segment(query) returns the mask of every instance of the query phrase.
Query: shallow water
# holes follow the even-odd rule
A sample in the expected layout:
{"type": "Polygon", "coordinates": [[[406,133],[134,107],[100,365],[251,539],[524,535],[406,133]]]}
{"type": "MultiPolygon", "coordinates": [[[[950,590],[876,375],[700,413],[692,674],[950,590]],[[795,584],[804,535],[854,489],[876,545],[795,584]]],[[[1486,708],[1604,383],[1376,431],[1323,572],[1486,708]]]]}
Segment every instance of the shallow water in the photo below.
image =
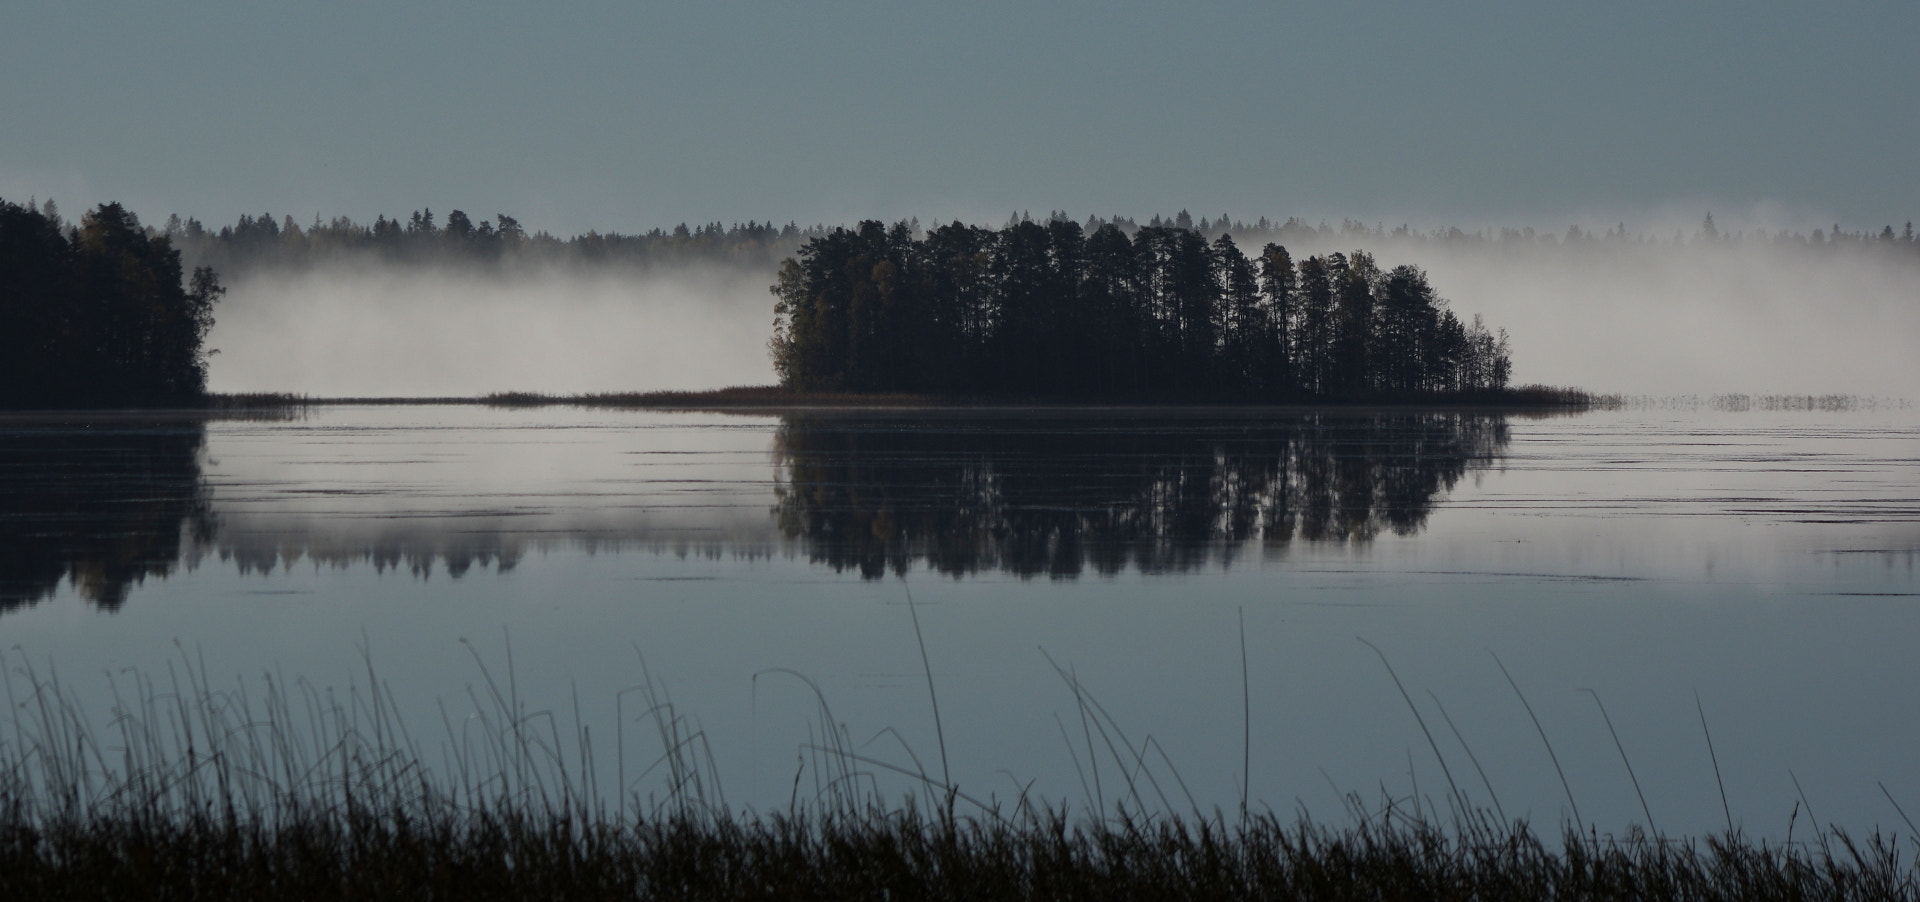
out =
{"type": "MultiPolygon", "coordinates": [[[[452,730],[435,703],[468,710],[487,669],[506,671],[531,709],[580,714],[623,745],[635,771],[658,755],[618,698],[648,669],[707,733],[730,806],[768,810],[814,792],[822,715],[810,679],[863,756],[939,774],[942,742],[954,782],[974,796],[1105,805],[1235,810],[1240,800],[1339,820],[1347,793],[1428,805],[1446,799],[1449,776],[1472,801],[1552,825],[1575,814],[1606,832],[1648,819],[1667,832],[1720,829],[1727,817],[1763,836],[1815,819],[1857,829],[1904,825],[1887,796],[1920,814],[1920,690],[1911,649],[1920,631],[1920,416],[1905,406],[1774,412],[1674,405],[1543,418],[1454,413],[1251,411],[911,411],[753,415],[463,407],[324,407],[287,420],[21,415],[0,420],[0,636],[11,668],[51,666],[101,713],[113,678],[203,659],[215,682],[275,673],[344,688],[372,664],[430,743],[452,730]],[[1061,670],[1098,702],[1150,766],[1131,783],[1061,670]],[[1494,654],[1526,694],[1566,776],[1566,787],[1494,654]],[[1419,721],[1365,639],[1381,650],[1419,708],[1419,721]]],[[[884,792],[912,788],[881,773],[884,792]]]]}

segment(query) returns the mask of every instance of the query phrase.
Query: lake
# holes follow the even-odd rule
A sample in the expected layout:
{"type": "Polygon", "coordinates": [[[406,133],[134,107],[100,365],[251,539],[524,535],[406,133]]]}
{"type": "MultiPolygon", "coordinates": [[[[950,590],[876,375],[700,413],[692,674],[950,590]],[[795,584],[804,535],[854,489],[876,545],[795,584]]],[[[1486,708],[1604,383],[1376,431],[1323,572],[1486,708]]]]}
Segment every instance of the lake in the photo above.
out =
{"type": "Polygon", "coordinates": [[[377,679],[423,748],[455,746],[487,719],[492,680],[559,736],[587,723],[605,786],[659,795],[662,735],[639,712],[645,684],[711,752],[712,792],[733,809],[776,810],[835,791],[836,765],[893,797],[941,775],[978,800],[1231,813],[1242,802],[1341,823],[1359,803],[1444,806],[1450,791],[1546,826],[1575,818],[1605,833],[1649,819],[1669,834],[1740,827],[1766,837],[1815,820],[1858,830],[1905,826],[1893,803],[1920,814],[1920,692],[1913,651],[1920,628],[1920,414],[1902,403],[1665,400],[1565,416],[1398,410],[963,409],[713,413],[465,406],[321,406],[279,418],[85,413],[0,417],[0,642],[18,710],[25,673],[52,678],[101,725],[132,681],[203,673],[217,690],[272,681],[348,699],[377,679]]]}

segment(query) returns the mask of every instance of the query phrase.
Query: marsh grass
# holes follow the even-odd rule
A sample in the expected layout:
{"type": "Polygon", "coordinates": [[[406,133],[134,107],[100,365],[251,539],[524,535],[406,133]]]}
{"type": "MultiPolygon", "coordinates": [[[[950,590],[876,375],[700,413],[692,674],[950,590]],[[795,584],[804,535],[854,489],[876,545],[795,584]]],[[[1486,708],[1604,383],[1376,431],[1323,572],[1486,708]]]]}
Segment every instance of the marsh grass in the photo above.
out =
{"type": "Polygon", "coordinates": [[[1374,805],[1349,794],[1349,821],[1336,824],[1267,811],[1203,812],[1151,735],[1136,742],[1065,665],[1054,665],[1072,696],[1080,739],[1068,745],[1089,786],[1088,808],[967,797],[919,764],[895,766],[858,752],[814,686],[822,730],[808,745],[811,794],[796,793],[786,810],[765,814],[728,808],[705,736],[640,661],[641,681],[617,698],[623,727],[613,736],[618,765],[609,769],[580,713],[528,709],[511,667],[493,668],[477,653],[471,714],[443,714],[443,735],[429,744],[411,734],[373,666],[342,692],[271,674],[256,685],[212,686],[204,663],[184,649],[164,674],[124,673],[110,677],[112,704],[100,729],[60,674],[16,656],[0,657],[9,709],[0,719],[0,898],[385,899],[389,898],[954,899],[1613,899],[1920,899],[1910,837],[1854,837],[1830,828],[1803,842],[1766,843],[1735,832],[1684,840],[1633,830],[1621,837],[1570,828],[1554,836],[1469,805],[1457,788],[1446,813],[1386,794],[1374,805]],[[917,790],[888,800],[874,775],[887,767],[917,790]]]}

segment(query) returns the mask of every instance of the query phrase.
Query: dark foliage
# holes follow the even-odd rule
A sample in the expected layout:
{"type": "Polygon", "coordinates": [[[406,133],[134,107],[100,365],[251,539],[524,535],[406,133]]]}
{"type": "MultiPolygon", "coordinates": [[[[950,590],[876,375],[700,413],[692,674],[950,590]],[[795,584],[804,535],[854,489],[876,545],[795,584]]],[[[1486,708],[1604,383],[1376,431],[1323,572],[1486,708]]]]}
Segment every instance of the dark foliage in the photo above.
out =
{"type": "Polygon", "coordinates": [[[876,577],[905,572],[916,561],[949,576],[995,569],[1027,577],[1073,578],[1087,569],[1110,575],[1131,566],[1145,572],[1175,572],[1230,558],[1253,541],[1273,550],[1295,542],[1365,542],[1382,533],[1409,535],[1423,528],[1435,500],[1471,469],[1492,465],[1503,453],[1509,437],[1504,416],[1461,413],[1403,413],[1339,417],[1317,414],[1278,418],[1201,417],[1157,421],[1148,429],[1127,415],[1086,413],[1062,429],[1057,414],[1029,419],[975,418],[956,412],[905,420],[883,415],[789,415],[776,436],[775,459],[781,472],[775,513],[784,534],[802,543],[814,561],[876,577]]]}
{"type": "Polygon", "coordinates": [[[149,235],[133,214],[117,204],[106,204],[85,215],[77,228],[65,228],[53,204],[24,206],[0,200],[0,408],[191,406],[203,399],[206,376],[205,336],[212,323],[212,306],[223,290],[212,269],[197,268],[184,285],[180,256],[167,237],[149,235]]]}
{"type": "Polygon", "coordinates": [[[1128,234],[1109,223],[1088,234],[1075,222],[1059,218],[1044,224],[1020,220],[999,231],[953,223],[916,238],[910,225],[868,222],[813,238],[781,266],[773,292],[779,298],[770,350],[783,385],[800,390],[985,394],[1000,396],[1242,401],[1341,400],[1491,395],[1505,388],[1511,369],[1505,337],[1457,319],[1415,266],[1382,271],[1364,251],[1294,261],[1283,246],[1270,243],[1252,260],[1224,233],[1210,243],[1195,229],[1155,225],[1128,234]]]}

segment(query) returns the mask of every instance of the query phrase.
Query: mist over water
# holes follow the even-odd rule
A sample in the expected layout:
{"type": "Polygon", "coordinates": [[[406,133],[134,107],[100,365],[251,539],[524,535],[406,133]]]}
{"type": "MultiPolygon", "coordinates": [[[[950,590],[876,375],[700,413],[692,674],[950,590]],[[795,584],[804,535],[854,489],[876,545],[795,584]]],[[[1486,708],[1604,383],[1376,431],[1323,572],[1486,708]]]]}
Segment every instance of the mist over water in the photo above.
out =
{"type": "MultiPolygon", "coordinates": [[[[946,742],[963,788],[1088,805],[1076,701],[1047,662],[1051,654],[1135,737],[1153,735],[1202,807],[1234,810],[1246,773],[1253,800],[1342,824],[1343,794],[1438,793],[1446,778],[1388,674],[1356,636],[1379,645],[1436,732],[1441,699],[1460,729],[1437,740],[1461,781],[1467,744],[1509,813],[1557,828],[1569,796],[1604,833],[1644,817],[1611,730],[1614,726],[1662,829],[1695,836],[1725,824],[1716,771],[1723,769],[1731,816],[1752,835],[1776,840],[1808,823],[1803,797],[1829,822],[1861,832],[1899,817],[1886,802],[1920,797],[1912,762],[1920,688],[1909,678],[1919,558],[1920,411],[1623,408],[1572,415],[1361,411],[886,411],[760,415],[545,407],[331,405],[281,417],[14,414],[0,431],[0,618],[12,650],[70,673],[105,735],[116,706],[100,673],[163,673],[185,648],[209,661],[215,681],[278,672],[342,690],[374,661],[427,755],[439,753],[480,680],[470,648],[495,667],[508,641],[527,710],[569,716],[577,700],[611,771],[619,694],[637,680],[636,647],[709,736],[731,800],[772,812],[793,798],[797,751],[818,742],[818,703],[805,684],[755,677],[779,667],[813,680],[857,742],[892,727],[900,736],[859,752],[908,768],[946,742]],[[1513,670],[1560,756],[1553,761],[1488,651],[1513,670]],[[926,693],[930,665],[946,727],[942,741],[926,693]],[[1609,726],[1582,687],[1605,696],[1609,726]],[[1702,709],[1719,759],[1707,757],[1702,709]]],[[[626,720],[629,778],[656,757],[626,720]]]]}
{"type": "Polygon", "coordinates": [[[709,388],[774,381],[765,346],[772,320],[769,278],[759,271],[698,267],[642,272],[620,267],[549,267],[503,271],[369,263],[294,271],[258,271],[239,276],[222,302],[207,346],[220,350],[210,364],[209,389],[218,392],[296,392],[318,397],[471,395],[513,390],[565,393],[709,388]]]}
{"type": "MultiPolygon", "coordinates": [[[[492,269],[382,262],[369,258],[308,269],[244,271],[234,277],[211,336],[210,388],[222,392],[281,391],[320,396],[472,395],[511,390],[555,393],[703,389],[775,381],[765,347],[773,323],[770,268],[691,265],[656,268],[589,263],[492,269]]],[[[1463,321],[1478,315],[1511,335],[1515,380],[1630,394],[1837,394],[1905,398],[1920,394],[1920,258],[1880,245],[1817,246],[1752,238],[1727,243],[1611,241],[1454,242],[1388,237],[1332,238],[1289,246],[1295,257],[1364,248],[1386,265],[1421,265],[1463,321]]]]}
{"type": "Polygon", "coordinates": [[[1759,393],[1831,393],[1909,397],[1920,387],[1915,365],[1920,357],[1920,266],[1799,251],[1748,247],[1700,255],[1653,251],[1638,256],[1651,265],[1627,267],[1570,253],[1514,261],[1476,260],[1440,255],[1428,264],[1435,282],[1464,309],[1479,312],[1511,334],[1519,380],[1634,394],[1748,392],[1759,393]]]}
{"type": "MultiPolygon", "coordinates": [[[[1618,244],[1588,238],[1580,243],[1510,247],[1489,244],[1457,246],[1388,240],[1368,248],[1386,265],[1410,263],[1426,268],[1436,289],[1464,321],[1477,314],[1511,335],[1515,384],[1539,383],[1629,394],[1826,393],[1913,398],[1920,384],[1920,259],[1875,248],[1810,248],[1756,240],[1724,245],[1618,244]]],[[[1335,244],[1289,248],[1296,256],[1354,249],[1335,244]]]]}

